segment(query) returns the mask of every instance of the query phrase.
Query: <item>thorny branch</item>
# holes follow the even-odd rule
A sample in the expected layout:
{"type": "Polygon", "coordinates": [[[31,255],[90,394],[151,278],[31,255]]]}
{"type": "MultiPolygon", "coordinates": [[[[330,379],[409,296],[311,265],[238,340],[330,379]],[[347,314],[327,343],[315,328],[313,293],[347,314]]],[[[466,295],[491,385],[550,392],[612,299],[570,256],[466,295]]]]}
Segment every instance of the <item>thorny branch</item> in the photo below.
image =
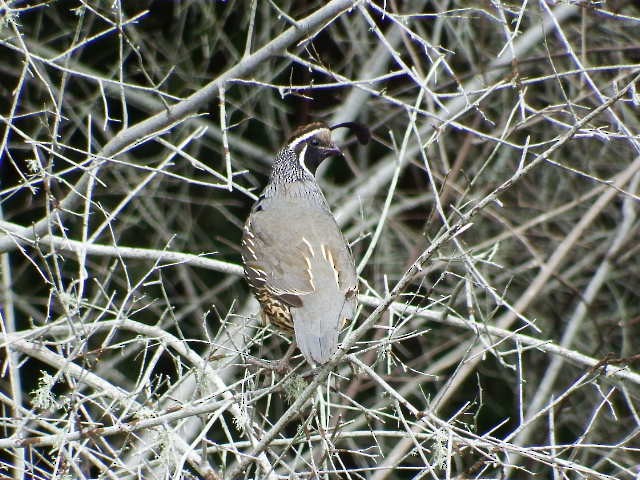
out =
{"type": "Polygon", "coordinates": [[[14,478],[373,478],[510,478],[514,476],[631,480],[637,477],[640,310],[638,250],[639,149],[638,138],[640,12],[633,2],[612,5],[581,2],[332,1],[328,2],[252,1],[244,8],[229,2],[165,2],[140,10],[131,2],[0,2],[0,122],[0,347],[2,354],[0,470],[14,478]],[[359,316],[343,333],[341,348],[329,364],[313,370],[297,354],[288,373],[274,368],[291,339],[260,323],[239,266],[238,243],[243,222],[268,173],[271,157],[297,123],[314,120],[366,122],[376,141],[361,147],[343,131],[334,136],[348,158],[325,163],[317,176],[357,259],[360,275],[359,316]]]}

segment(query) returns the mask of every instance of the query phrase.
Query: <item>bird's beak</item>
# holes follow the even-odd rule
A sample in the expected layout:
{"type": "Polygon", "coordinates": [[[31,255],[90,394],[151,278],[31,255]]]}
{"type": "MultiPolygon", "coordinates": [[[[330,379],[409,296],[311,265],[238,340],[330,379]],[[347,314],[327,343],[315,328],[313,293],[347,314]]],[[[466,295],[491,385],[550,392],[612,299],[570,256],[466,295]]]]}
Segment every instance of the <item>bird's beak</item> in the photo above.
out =
{"type": "Polygon", "coordinates": [[[335,145],[331,145],[331,146],[323,148],[323,154],[324,158],[327,158],[331,156],[341,156],[342,158],[343,154],[342,151],[336,146],[335,145]]]}

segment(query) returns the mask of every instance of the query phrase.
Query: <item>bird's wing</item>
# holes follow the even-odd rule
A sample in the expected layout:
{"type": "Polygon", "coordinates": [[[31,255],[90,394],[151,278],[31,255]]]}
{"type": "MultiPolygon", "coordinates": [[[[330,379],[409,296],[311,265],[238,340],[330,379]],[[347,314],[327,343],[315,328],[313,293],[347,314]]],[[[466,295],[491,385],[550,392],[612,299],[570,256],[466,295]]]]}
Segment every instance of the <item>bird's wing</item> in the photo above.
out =
{"type": "Polygon", "coordinates": [[[302,306],[301,297],[313,292],[313,283],[306,269],[306,264],[304,258],[306,246],[303,241],[302,229],[298,227],[299,223],[291,211],[287,211],[283,208],[270,208],[252,212],[245,226],[243,234],[242,253],[246,276],[250,284],[255,288],[265,288],[272,294],[291,306],[302,306]]]}
{"type": "Polygon", "coordinates": [[[324,364],[337,348],[338,333],[345,317],[351,318],[355,309],[355,292],[357,288],[357,278],[350,252],[331,213],[324,209],[301,206],[299,202],[282,201],[270,204],[268,208],[254,210],[248,220],[243,237],[243,258],[248,279],[255,287],[264,288],[290,305],[298,346],[307,358],[324,364]]]}

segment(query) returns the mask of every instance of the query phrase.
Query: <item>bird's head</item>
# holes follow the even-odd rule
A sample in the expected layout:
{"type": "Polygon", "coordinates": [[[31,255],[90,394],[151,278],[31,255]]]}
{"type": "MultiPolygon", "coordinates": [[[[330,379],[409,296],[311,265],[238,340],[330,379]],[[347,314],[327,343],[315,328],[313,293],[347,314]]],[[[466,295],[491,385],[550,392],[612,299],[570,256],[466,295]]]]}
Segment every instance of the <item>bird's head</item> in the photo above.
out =
{"type": "Polygon", "coordinates": [[[314,176],[319,165],[327,158],[334,155],[342,155],[341,151],[335,144],[332,139],[331,134],[333,130],[344,127],[352,129],[356,134],[359,141],[364,144],[368,142],[370,137],[369,130],[365,127],[354,122],[347,122],[330,127],[323,122],[314,122],[299,127],[292,133],[287,142],[285,149],[293,153],[299,167],[313,176],[314,176]]]}

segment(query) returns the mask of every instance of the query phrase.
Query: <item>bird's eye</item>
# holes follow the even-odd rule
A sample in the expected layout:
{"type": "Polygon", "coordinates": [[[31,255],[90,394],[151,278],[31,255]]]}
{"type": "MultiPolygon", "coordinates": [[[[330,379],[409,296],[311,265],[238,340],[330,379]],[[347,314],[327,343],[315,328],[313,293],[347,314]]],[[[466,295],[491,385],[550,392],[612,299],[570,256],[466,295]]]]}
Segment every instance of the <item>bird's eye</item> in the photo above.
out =
{"type": "Polygon", "coordinates": [[[317,138],[313,138],[310,143],[313,146],[319,146],[320,143],[318,139],[317,138]]]}

